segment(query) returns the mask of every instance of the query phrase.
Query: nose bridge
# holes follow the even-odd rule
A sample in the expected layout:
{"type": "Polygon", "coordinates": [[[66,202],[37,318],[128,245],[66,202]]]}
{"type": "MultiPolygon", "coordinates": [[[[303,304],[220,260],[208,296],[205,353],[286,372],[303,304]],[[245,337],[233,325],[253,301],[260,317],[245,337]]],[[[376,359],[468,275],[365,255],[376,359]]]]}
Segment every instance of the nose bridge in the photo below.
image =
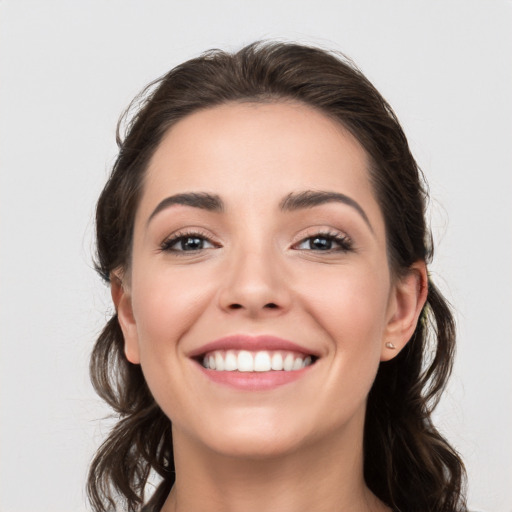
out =
{"type": "Polygon", "coordinates": [[[270,239],[262,240],[254,237],[250,240],[240,240],[231,248],[227,263],[227,271],[226,278],[223,282],[220,298],[221,307],[231,310],[240,309],[255,315],[259,312],[286,308],[289,303],[289,295],[284,277],[285,274],[281,254],[270,239]]]}

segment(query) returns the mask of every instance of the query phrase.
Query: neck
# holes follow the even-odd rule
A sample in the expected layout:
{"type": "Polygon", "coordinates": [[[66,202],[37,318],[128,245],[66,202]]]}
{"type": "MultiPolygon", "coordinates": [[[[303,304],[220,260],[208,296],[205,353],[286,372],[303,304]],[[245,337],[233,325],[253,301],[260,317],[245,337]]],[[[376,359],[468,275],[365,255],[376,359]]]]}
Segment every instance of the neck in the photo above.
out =
{"type": "Polygon", "coordinates": [[[174,428],[173,432],[175,451],[176,482],[161,512],[187,512],[199,510],[206,512],[301,512],[312,511],[361,512],[379,512],[390,511],[371,492],[365,484],[363,476],[362,443],[362,429],[358,429],[361,434],[355,443],[353,435],[337,436],[333,439],[325,439],[292,452],[262,459],[227,456],[210,451],[174,428]]]}

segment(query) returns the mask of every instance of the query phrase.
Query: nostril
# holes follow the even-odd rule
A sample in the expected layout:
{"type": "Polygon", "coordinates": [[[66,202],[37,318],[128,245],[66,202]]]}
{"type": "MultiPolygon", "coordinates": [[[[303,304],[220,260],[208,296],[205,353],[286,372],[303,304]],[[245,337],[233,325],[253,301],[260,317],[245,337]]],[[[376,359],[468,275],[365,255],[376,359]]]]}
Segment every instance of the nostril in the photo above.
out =
{"type": "MultiPolygon", "coordinates": [[[[233,303],[228,306],[229,309],[232,310],[244,309],[244,306],[241,304],[237,303],[233,303]]],[[[277,304],[273,303],[268,303],[263,306],[263,309],[278,309],[279,307],[277,304]]]]}

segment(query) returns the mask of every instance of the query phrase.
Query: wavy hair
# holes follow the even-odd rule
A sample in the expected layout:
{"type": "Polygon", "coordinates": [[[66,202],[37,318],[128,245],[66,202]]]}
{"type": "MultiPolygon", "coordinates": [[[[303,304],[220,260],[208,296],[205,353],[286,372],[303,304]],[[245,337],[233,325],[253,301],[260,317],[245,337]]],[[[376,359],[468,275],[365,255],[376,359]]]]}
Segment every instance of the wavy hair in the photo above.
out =
{"type": "MultiPolygon", "coordinates": [[[[430,233],[425,222],[425,209],[428,196],[425,181],[411,153],[404,133],[392,109],[366,77],[345,57],[322,49],[290,43],[257,42],[234,53],[211,50],[176,67],[145,89],[119,121],[117,133],[119,152],[110,177],[98,201],[96,219],[97,247],[97,271],[108,284],[114,272],[129,268],[134,219],[141,193],[144,174],[150,158],[171,126],[193,112],[232,102],[271,102],[291,100],[317,109],[349,130],[365,149],[370,161],[370,178],[385,220],[388,257],[393,275],[402,275],[418,260],[430,262],[433,252],[430,233]]],[[[427,300],[414,333],[406,347],[391,361],[381,363],[368,397],[364,437],[364,478],[371,491],[393,510],[403,512],[460,512],[466,510],[463,494],[464,466],[457,453],[434,427],[431,416],[451,372],[455,343],[455,324],[447,302],[429,277],[427,300]]],[[[117,412],[119,420],[97,452],[90,467],[87,490],[93,509],[97,512],[120,510],[132,512],[142,510],[159,512],[175,480],[170,421],[155,402],[139,367],[128,362],[124,354],[124,339],[115,313],[101,332],[92,352],[90,370],[95,391],[117,412]],[[156,476],[160,480],[148,502],[145,496],[148,480],[156,476]]]]}

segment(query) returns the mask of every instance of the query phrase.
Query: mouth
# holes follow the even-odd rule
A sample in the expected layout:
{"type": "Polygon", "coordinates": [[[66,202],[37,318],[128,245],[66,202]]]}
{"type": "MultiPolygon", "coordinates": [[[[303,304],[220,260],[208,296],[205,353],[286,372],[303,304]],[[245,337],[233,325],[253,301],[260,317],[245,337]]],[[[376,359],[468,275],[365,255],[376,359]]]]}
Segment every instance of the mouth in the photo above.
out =
{"type": "Polygon", "coordinates": [[[316,356],[292,351],[276,350],[262,350],[258,351],[240,350],[212,350],[200,356],[196,359],[205,369],[213,370],[219,372],[269,372],[282,371],[287,372],[300,370],[314,364],[317,358],[316,356]]]}
{"type": "Polygon", "coordinates": [[[189,354],[190,358],[195,361],[204,374],[212,381],[240,389],[251,390],[261,390],[273,388],[299,379],[309,371],[319,358],[319,354],[295,343],[272,336],[258,336],[236,335],[226,337],[216,340],[201,347],[189,354]]]}

